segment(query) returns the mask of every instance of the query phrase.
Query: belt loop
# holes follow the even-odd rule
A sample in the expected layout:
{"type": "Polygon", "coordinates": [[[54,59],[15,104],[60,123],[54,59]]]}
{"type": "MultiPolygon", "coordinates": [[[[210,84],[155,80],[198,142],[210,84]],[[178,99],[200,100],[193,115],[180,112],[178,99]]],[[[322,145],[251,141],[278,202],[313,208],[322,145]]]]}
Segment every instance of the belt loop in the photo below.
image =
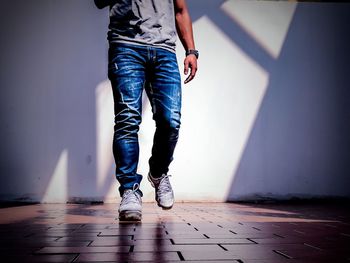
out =
{"type": "Polygon", "coordinates": [[[151,47],[147,46],[147,57],[149,61],[151,59],[151,55],[150,48],[151,47]]]}
{"type": "Polygon", "coordinates": [[[155,63],[157,55],[157,50],[158,49],[154,48],[154,55],[153,60],[155,63]]]}

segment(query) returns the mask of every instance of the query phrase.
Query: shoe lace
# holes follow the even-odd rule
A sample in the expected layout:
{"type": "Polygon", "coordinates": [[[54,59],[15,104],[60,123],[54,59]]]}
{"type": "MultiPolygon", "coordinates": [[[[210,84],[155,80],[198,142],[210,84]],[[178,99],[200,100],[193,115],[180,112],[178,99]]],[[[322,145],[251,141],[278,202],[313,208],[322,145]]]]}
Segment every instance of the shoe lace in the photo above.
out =
{"type": "Polygon", "coordinates": [[[125,191],[123,195],[122,201],[122,204],[125,204],[139,202],[140,200],[139,193],[138,195],[137,190],[139,189],[139,185],[138,183],[134,183],[132,191],[131,189],[125,191]]]}
{"type": "Polygon", "coordinates": [[[166,193],[172,190],[169,179],[170,176],[171,178],[171,175],[163,175],[163,177],[160,181],[160,182],[158,186],[158,193],[166,193]]]}

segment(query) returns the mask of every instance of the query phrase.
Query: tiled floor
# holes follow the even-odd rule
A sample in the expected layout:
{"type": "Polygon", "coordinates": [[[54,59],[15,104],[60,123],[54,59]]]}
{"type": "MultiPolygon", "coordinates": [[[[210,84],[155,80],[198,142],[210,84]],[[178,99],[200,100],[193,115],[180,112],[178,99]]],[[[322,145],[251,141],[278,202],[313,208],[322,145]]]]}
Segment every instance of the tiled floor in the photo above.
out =
{"type": "Polygon", "coordinates": [[[145,203],[143,210],[143,223],[120,223],[117,219],[117,204],[93,205],[36,205],[0,208],[0,244],[1,262],[178,262],[182,261],[189,262],[284,263],[326,263],[350,262],[350,206],[330,204],[236,204],[214,203],[178,203],[171,211],[163,211],[151,203],[145,203]]]}

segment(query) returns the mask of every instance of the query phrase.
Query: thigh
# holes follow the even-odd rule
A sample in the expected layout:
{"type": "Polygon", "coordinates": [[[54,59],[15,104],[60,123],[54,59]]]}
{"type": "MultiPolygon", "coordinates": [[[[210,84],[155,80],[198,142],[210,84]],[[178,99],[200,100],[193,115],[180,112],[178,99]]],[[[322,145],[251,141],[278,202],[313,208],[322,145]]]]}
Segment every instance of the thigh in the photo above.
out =
{"type": "Polygon", "coordinates": [[[142,52],[130,46],[124,45],[118,45],[114,46],[111,46],[109,50],[108,75],[112,86],[115,105],[115,110],[117,114],[124,109],[128,108],[137,112],[137,114],[141,114],[141,100],[143,88],[145,80],[145,65],[142,52]]]}
{"type": "Polygon", "coordinates": [[[178,126],[180,123],[181,99],[181,80],[179,70],[175,53],[165,50],[157,51],[157,57],[154,69],[148,88],[147,93],[151,102],[154,119],[159,122],[164,121],[171,125],[178,126]]]}

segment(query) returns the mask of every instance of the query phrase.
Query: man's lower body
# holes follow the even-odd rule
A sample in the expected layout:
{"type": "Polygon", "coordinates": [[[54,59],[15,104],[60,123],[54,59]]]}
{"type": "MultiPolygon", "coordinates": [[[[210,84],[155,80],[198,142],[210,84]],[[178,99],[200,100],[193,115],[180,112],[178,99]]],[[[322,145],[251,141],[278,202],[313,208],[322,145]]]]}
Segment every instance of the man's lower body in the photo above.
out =
{"type": "Polygon", "coordinates": [[[122,220],[141,220],[141,201],[142,193],[139,188],[142,177],[137,171],[139,156],[138,132],[142,117],[142,94],[145,89],[152,107],[153,117],[156,123],[156,129],[153,142],[152,153],[149,163],[150,168],[148,177],[155,189],[157,204],[165,209],[170,209],[174,201],[172,189],[167,175],[179,134],[181,112],[181,81],[175,53],[160,48],[120,43],[110,44],[109,53],[108,76],[112,85],[114,100],[115,122],[113,144],[113,152],[116,164],[116,177],[120,184],[119,191],[122,198],[118,216],[122,220]]]}

